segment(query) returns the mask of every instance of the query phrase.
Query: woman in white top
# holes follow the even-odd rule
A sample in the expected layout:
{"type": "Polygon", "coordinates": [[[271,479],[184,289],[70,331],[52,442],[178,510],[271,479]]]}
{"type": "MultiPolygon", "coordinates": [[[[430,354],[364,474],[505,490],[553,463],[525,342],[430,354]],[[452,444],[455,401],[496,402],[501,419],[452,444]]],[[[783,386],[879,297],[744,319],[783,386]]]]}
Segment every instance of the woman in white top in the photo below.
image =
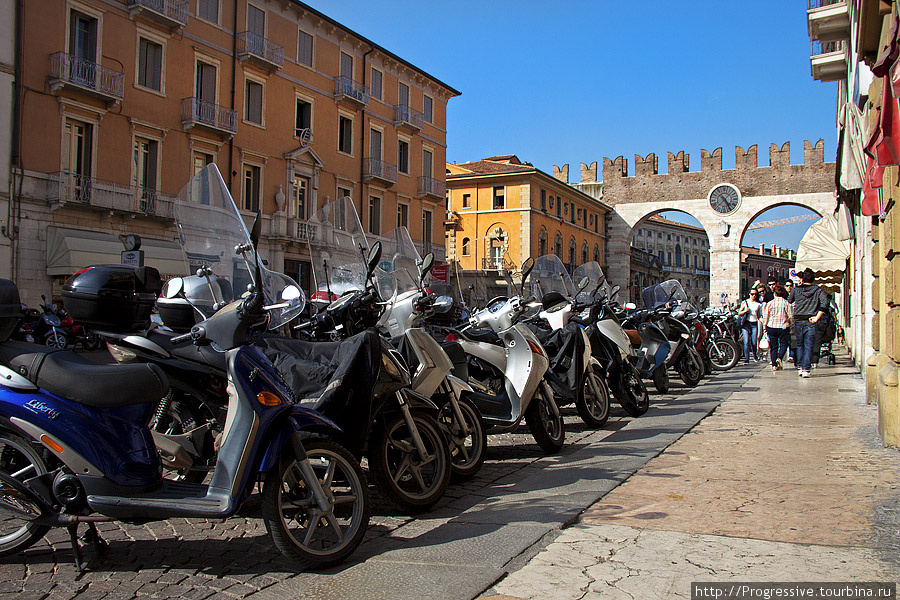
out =
{"type": "Polygon", "coordinates": [[[755,362],[759,361],[757,346],[758,341],[759,325],[762,305],[759,299],[759,293],[755,288],[751,288],[748,299],[743,301],[737,315],[745,315],[742,333],[745,363],[749,364],[751,351],[755,362]]]}

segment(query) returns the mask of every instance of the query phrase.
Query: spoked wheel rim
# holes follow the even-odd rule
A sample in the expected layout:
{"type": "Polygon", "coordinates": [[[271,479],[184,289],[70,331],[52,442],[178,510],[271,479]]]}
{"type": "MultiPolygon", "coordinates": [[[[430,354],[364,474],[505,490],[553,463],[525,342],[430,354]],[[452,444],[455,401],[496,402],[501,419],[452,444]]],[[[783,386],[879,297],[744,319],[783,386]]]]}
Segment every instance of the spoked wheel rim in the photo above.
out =
{"type": "Polygon", "coordinates": [[[609,393],[605,385],[599,381],[594,373],[588,373],[583,390],[585,401],[585,407],[589,413],[595,420],[600,421],[607,419],[609,411],[609,393]],[[596,387],[598,394],[594,394],[594,387],[596,387]]]}
{"type": "Polygon", "coordinates": [[[478,423],[479,415],[475,413],[473,407],[465,402],[459,402],[459,408],[463,418],[463,423],[457,423],[454,417],[453,408],[449,403],[442,407],[441,420],[448,434],[451,463],[456,468],[465,469],[477,462],[484,451],[483,442],[483,436],[478,435],[479,428],[478,423]]]}
{"type": "Polygon", "coordinates": [[[730,344],[718,340],[714,340],[710,347],[709,357],[714,366],[721,369],[728,368],[732,363],[737,361],[737,353],[734,347],[730,344]]]}
{"type": "Polygon", "coordinates": [[[382,450],[389,477],[394,487],[408,498],[415,500],[423,500],[431,497],[435,489],[443,484],[447,464],[439,459],[441,447],[445,443],[437,430],[415,417],[415,424],[425,449],[426,459],[421,459],[404,419],[395,419],[386,433],[387,443],[383,446],[382,450]]]}
{"type": "Polygon", "coordinates": [[[338,553],[354,541],[360,527],[364,527],[365,502],[362,483],[355,470],[344,457],[328,448],[315,448],[308,451],[310,463],[330,503],[330,510],[322,511],[314,496],[312,489],[305,483],[297,461],[291,461],[285,469],[277,499],[277,510],[293,543],[312,555],[326,556],[338,553]]]}
{"type": "Polygon", "coordinates": [[[538,399],[538,415],[544,429],[552,440],[559,440],[563,434],[563,420],[561,415],[559,416],[554,415],[550,405],[550,400],[548,400],[544,393],[541,393],[538,399]]]}
{"type": "Polygon", "coordinates": [[[66,347],[67,343],[66,337],[62,334],[56,333],[54,332],[49,335],[46,340],[45,343],[46,346],[59,349],[63,349],[66,347]]]}
{"type": "MultiPolygon", "coordinates": [[[[0,471],[16,480],[21,481],[47,473],[47,467],[32,448],[27,447],[27,443],[21,440],[3,435],[0,439],[0,471]]],[[[32,522],[4,513],[0,517],[0,550],[13,547],[22,542],[40,527],[32,522]]]]}
{"type": "Polygon", "coordinates": [[[632,396],[637,407],[642,410],[649,406],[649,399],[646,388],[641,380],[634,372],[630,372],[627,376],[626,384],[628,393],[632,396]]]}

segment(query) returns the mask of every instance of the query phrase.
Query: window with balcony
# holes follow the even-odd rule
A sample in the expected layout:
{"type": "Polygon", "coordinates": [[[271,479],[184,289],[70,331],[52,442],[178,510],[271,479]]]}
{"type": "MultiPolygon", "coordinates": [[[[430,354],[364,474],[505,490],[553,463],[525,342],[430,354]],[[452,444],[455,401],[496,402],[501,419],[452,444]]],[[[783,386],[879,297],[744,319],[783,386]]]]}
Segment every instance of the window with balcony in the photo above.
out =
{"type": "Polygon", "coordinates": [[[398,170],[400,173],[409,174],[409,141],[400,138],[398,141],[398,170]]]}
{"type": "Polygon", "coordinates": [[[383,75],[381,71],[373,67],[372,66],[370,78],[371,82],[370,87],[370,97],[375,98],[379,100],[383,100],[383,75]]]}
{"type": "Polygon", "coordinates": [[[90,63],[97,63],[98,19],[93,17],[73,10],[70,14],[69,47],[69,54],[79,61],[84,61],[90,63]]]}
{"type": "Polygon", "coordinates": [[[218,24],[219,20],[219,0],[197,0],[197,16],[207,21],[218,24]]]}
{"type": "Polygon", "coordinates": [[[262,126],[263,124],[263,84],[248,79],[245,83],[245,120],[251,123],[262,126]]]}
{"type": "Polygon", "coordinates": [[[255,212],[259,210],[260,206],[262,170],[260,166],[254,165],[245,165],[243,171],[243,188],[242,209],[248,211],[255,212]]]}
{"type": "Polygon", "coordinates": [[[502,186],[495,186],[493,189],[492,199],[493,198],[492,207],[494,210],[505,209],[505,188],[502,186]]]}
{"type": "Polygon", "coordinates": [[[369,233],[376,235],[381,235],[381,198],[374,196],[369,197],[368,215],[369,233]]]}
{"type": "Polygon", "coordinates": [[[153,90],[158,92],[162,92],[163,50],[163,46],[159,43],[142,37],[139,38],[138,69],[137,84],[142,87],[153,90]]]}
{"type": "Polygon", "coordinates": [[[433,123],[433,98],[427,95],[424,95],[423,100],[423,105],[424,121],[428,123],[433,123]]]}
{"type": "Polygon", "coordinates": [[[292,189],[291,216],[298,219],[307,219],[307,196],[309,184],[308,179],[300,176],[295,176],[294,179],[292,189]]]}
{"type": "Polygon", "coordinates": [[[398,105],[404,107],[409,107],[410,95],[409,85],[399,81],[398,86],[398,105]]]}
{"type": "Polygon", "coordinates": [[[306,100],[297,97],[296,103],[295,124],[295,137],[301,137],[306,129],[311,132],[312,108],[312,103],[306,100]]]}
{"type": "Polygon", "coordinates": [[[372,128],[370,130],[370,146],[369,157],[374,160],[381,161],[382,159],[382,151],[383,135],[381,130],[372,128]]]}
{"type": "Polygon", "coordinates": [[[338,149],[341,152],[347,154],[352,154],[352,134],[353,124],[351,119],[342,115],[339,118],[339,126],[338,149]]]}
{"type": "Polygon", "coordinates": [[[249,41],[251,46],[257,45],[261,46],[257,48],[251,48],[254,54],[265,56],[265,50],[261,41],[265,39],[266,31],[266,11],[249,3],[247,5],[247,32],[253,34],[249,41]]]}
{"type": "Polygon", "coordinates": [[[71,199],[84,202],[89,202],[90,198],[92,171],[93,145],[93,124],[67,118],[65,124],[62,146],[62,166],[71,199]]]}
{"type": "Polygon", "coordinates": [[[401,203],[398,203],[397,208],[397,214],[396,227],[409,227],[409,205],[401,203]]]}
{"type": "Polygon", "coordinates": [[[306,31],[300,30],[298,32],[298,63],[311,67],[313,66],[314,36],[306,31]]]}
{"type": "Polygon", "coordinates": [[[433,213],[429,210],[423,210],[422,217],[422,225],[423,253],[432,252],[432,231],[433,213]]]}
{"type": "Polygon", "coordinates": [[[425,148],[422,154],[422,173],[423,177],[429,178],[433,178],[433,151],[429,149],[425,148]]]}
{"type": "Polygon", "coordinates": [[[196,66],[196,80],[195,97],[202,103],[213,105],[216,103],[217,95],[217,70],[216,66],[201,61],[197,61],[196,66]]]}
{"type": "Polygon", "coordinates": [[[133,184],[144,190],[156,190],[158,158],[159,143],[155,140],[139,137],[135,137],[133,151],[133,184]]]}
{"type": "Polygon", "coordinates": [[[353,81],[353,67],[354,65],[353,56],[343,52],[340,52],[340,77],[353,81]]]}

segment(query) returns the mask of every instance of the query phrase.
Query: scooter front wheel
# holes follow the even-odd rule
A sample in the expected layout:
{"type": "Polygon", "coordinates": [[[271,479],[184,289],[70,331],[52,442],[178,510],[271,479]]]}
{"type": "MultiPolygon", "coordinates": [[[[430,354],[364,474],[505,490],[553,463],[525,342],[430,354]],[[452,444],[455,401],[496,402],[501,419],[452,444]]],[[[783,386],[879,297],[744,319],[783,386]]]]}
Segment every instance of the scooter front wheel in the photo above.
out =
{"type": "Polygon", "coordinates": [[[451,467],[451,479],[457,481],[467,480],[476,474],[484,463],[487,446],[487,436],[482,416],[473,402],[464,396],[456,400],[462,417],[462,422],[457,418],[452,403],[448,401],[441,408],[440,423],[449,443],[451,467]]]}
{"type": "Polygon", "coordinates": [[[594,365],[585,376],[581,394],[576,398],[575,404],[579,415],[585,424],[591,427],[600,428],[604,426],[609,416],[609,392],[601,367],[594,365]]]}
{"type": "Polygon", "coordinates": [[[305,479],[299,462],[288,451],[283,457],[279,467],[271,469],[265,478],[261,500],[261,511],[267,530],[280,551],[290,558],[310,566],[323,567],[339,563],[356,549],[364,537],[370,517],[367,485],[361,467],[348,451],[331,440],[314,438],[303,442],[310,465],[328,500],[329,507],[324,511],[317,501],[309,482],[305,479]]]}
{"type": "Polygon", "coordinates": [[[702,377],[702,370],[701,359],[698,354],[690,349],[683,354],[679,362],[678,369],[679,375],[685,385],[692,388],[699,384],[702,377]]]}
{"type": "Polygon", "coordinates": [[[661,394],[668,394],[670,387],[670,382],[665,365],[661,365],[653,372],[652,378],[657,392],[661,394]]]}
{"type": "MultiPolygon", "coordinates": [[[[49,467],[29,442],[16,435],[0,431],[0,472],[21,482],[47,473],[49,467]]],[[[0,557],[14,554],[26,549],[39,540],[50,530],[49,526],[40,525],[34,522],[9,516],[0,520],[0,557]]]]}
{"type": "Polygon", "coordinates": [[[542,382],[535,393],[525,412],[525,418],[530,431],[538,444],[547,454],[557,453],[563,446],[565,441],[565,432],[563,418],[546,382],[542,382]]]}
{"type": "Polygon", "coordinates": [[[45,345],[51,347],[61,349],[65,349],[68,344],[68,340],[67,336],[63,331],[53,330],[45,337],[45,345]]]}
{"type": "Polygon", "coordinates": [[[649,395],[646,387],[639,373],[634,368],[629,365],[622,374],[622,396],[619,400],[622,407],[631,417],[638,417],[646,413],[649,409],[649,395]]]}
{"type": "Polygon", "coordinates": [[[740,351],[736,343],[729,339],[725,338],[716,338],[710,341],[708,348],[708,354],[711,365],[716,370],[723,371],[731,369],[738,363],[740,355],[740,351]]]}

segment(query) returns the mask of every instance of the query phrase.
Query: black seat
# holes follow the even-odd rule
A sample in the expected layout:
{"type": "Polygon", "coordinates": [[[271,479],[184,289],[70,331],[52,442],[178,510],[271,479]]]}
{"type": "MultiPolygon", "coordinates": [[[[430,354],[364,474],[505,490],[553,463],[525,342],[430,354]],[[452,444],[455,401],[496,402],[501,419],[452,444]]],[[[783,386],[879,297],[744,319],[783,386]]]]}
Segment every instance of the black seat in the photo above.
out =
{"type": "Polygon", "coordinates": [[[101,364],[90,361],[71,351],[54,349],[43,346],[21,342],[5,342],[0,345],[0,361],[36,385],[51,393],[82,404],[98,408],[111,408],[157,401],[168,392],[168,380],[160,368],[152,364],[101,364]]]}
{"type": "Polygon", "coordinates": [[[463,332],[464,336],[472,341],[496,344],[500,345],[500,340],[499,335],[492,330],[488,329],[470,329],[463,332]]]}

